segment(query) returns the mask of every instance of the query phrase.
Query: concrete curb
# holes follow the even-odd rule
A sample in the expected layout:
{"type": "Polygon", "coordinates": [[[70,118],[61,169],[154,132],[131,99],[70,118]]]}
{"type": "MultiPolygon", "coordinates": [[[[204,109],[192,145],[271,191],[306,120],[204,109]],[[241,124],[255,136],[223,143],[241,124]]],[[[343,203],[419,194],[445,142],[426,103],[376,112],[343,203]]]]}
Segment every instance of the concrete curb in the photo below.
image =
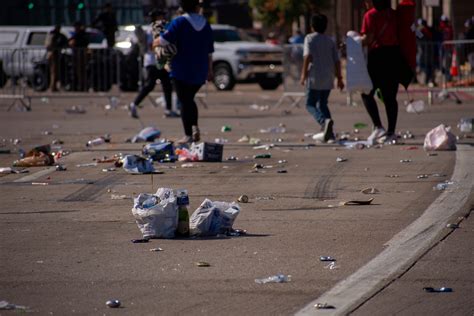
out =
{"type": "MultiPolygon", "coordinates": [[[[454,172],[451,180],[455,183],[442,193],[425,211],[418,219],[396,235],[387,243],[388,247],[377,256],[353,274],[338,283],[331,289],[296,313],[296,315],[344,315],[351,312],[403,273],[412,265],[437,241],[451,218],[461,212],[470,198],[474,185],[474,147],[463,145],[458,145],[454,172]],[[317,309],[313,306],[317,303],[326,303],[336,309],[317,309]]],[[[449,232],[445,230],[444,235],[449,232]]]]}

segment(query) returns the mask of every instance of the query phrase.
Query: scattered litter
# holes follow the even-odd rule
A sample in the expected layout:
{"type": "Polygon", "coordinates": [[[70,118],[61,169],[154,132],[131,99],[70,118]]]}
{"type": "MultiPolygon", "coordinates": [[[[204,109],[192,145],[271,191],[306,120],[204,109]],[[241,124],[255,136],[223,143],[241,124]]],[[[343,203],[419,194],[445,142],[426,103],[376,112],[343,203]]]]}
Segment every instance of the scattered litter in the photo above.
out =
{"type": "Polygon", "coordinates": [[[224,125],[223,127],[222,125],[221,132],[228,132],[232,131],[232,127],[229,125],[224,125]]]}
{"type": "Polygon", "coordinates": [[[275,200],[275,198],[271,196],[264,196],[260,197],[256,197],[255,200],[266,201],[271,200],[275,200]]]}
{"type": "Polygon", "coordinates": [[[236,237],[243,236],[247,234],[247,232],[246,230],[236,229],[232,229],[227,232],[227,236],[236,237]]]}
{"type": "Polygon", "coordinates": [[[442,124],[428,132],[425,138],[424,143],[424,149],[427,151],[452,150],[456,150],[456,135],[452,134],[449,127],[447,127],[443,124],[442,124]]]}
{"type": "Polygon", "coordinates": [[[340,205],[348,206],[349,205],[370,205],[374,199],[375,198],[372,198],[368,200],[352,200],[344,202],[341,202],[340,205]]]}
{"type": "Polygon", "coordinates": [[[249,106],[250,109],[260,111],[267,111],[271,108],[267,105],[263,105],[253,104],[249,106]]]}
{"type": "Polygon", "coordinates": [[[371,144],[367,141],[344,141],[340,143],[345,146],[348,149],[355,149],[360,150],[371,147],[371,144]]]}
{"type": "Polygon", "coordinates": [[[221,144],[202,142],[204,143],[193,143],[191,147],[192,156],[196,156],[198,161],[213,162],[222,162],[223,152],[224,146],[221,144]]]}
{"type": "Polygon", "coordinates": [[[50,131],[43,131],[41,134],[41,135],[48,136],[54,134],[50,131]]]}
{"type": "Polygon", "coordinates": [[[257,138],[252,138],[254,137],[250,138],[248,142],[249,142],[250,145],[259,145],[261,143],[261,139],[257,138]]]}
{"type": "Polygon", "coordinates": [[[285,283],[291,281],[291,275],[277,274],[278,275],[270,276],[265,278],[255,279],[255,283],[259,284],[274,283],[285,283]]]}
{"type": "Polygon", "coordinates": [[[410,159],[403,159],[399,161],[402,163],[410,163],[413,161],[410,159]]]}
{"type": "Polygon", "coordinates": [[[429,177],[429,175],[425,174],[420,174],[422,175],[418,175],[417,178],[418,179],[425,179],[429,177]]]}
{"type": "Polygon", "coordinates": [[[253,149],[256,150],[269,150],[275,146],[274,144],[263,144],[265,145],[254,146],[253,149]]]}
{"type": "Polygon", "coordinates": [[[430,176],[435,177],[446,177],[447,175],[446,174],[434,173],[430,176]]]}
{"type": "Polygon", "coordinates": [[[110,308],[119,308],[121,306],[121,302],[120,301],[116,299],[111,299],[113,300],[109,300],[106,302],[106,306],[110,308]]]}
{"type": "Polygon", "coordinates": [[[18,167],[25,167],[46,166],[50,166],[54,164],[54,158],[51,154],[51,148],[49,144],[47,145],[39,146],[34,148],[27,153],[23,159],[17,160],[13,162],[13,166],[18,167]]]}
{"type": "Polygon", "coordinates": [[[250,138],[248,135],[245,135],[241,137],[238,141],[240,143],[242,143],[249,142],[250,138]]]}
{"type": "Polygon", "coordinates": [[[225,160],[230,161],[235,161],[239,160],[238,157],[234,156],[230,156],[225,160]]]}
{"type": "Polygon", "coordinates": [[[336,162],[344,162],[348,160],[348,159],[341,157],[337,157],[336,160],[336,162]]]}
{"type": "Polygon", "coordinates": [[[110,136],[108,135],[104,135],[106,136],[96,138],[88,141],[86,144],[86,147],[91,147],[98,146],[107,143],[111,142],[110,141],[110,136]]]}
{"type": "Polygon", "coordinates": [[[277,170],[277,173],[282,174],[286,174],[287,172],[287,170],[283,169],[279,170],[277,170]]]}
{"type": "Polygon", "coordinates": [[[337,269],[339,268],[338,264],[337,266],[335,262],[331,262],[323,268],[331,270],[337,269]]]}
{"type": "Polygon", "coordinates": [[[425,287],[422,289],[426,292],[433,293],[442,293],[453,292],[453,289],[448,287],[432,288],[434,287],[425,287]]]}
{"type": "Polygon", "coordinates": [[[332,262],[336,261],[336,259],[330,256],[320,256],[320,261],[325,262],[332,262]]]}
{"type": "Polygon", "coordinates": [[[133,174],[147,174],[154,173],[155,171],[151,159],[147,159],[136,155],[128,155],[123,158],[123,169],[127,172],[133,174]]]}
{"type": "Polygon", "coordinates": [[[64,111],[68,114],[85,114],[86,112],[86,111],[83,107],[79,105],[79,106],[74,105],[64,111]]]}
{"type": "Polygon", "coordinates": [[[238,202],[244,203],[248,203],[249,201],[249,199],[247,195],[242,195],[238,198],[238,202]]]}
{"type": "Polygon", "coordinates": [[[363,189],[361,192],[361,193],[366,194],[379,194],[380,192],[379,190],[373,187],[371,187],[369,188],[363,189]]]}
{"type": "Polygon", "coordinates": [[[366,128],[369,126],[365,123],[357,122],[359,123],[356,123],[352,126],[356,129],[361,129],[366,128]]]}
{"type": "Polygon", "coordinates": [[[318,303],[313,306],[317,309],[334,309],[336,308],[332,305],[330,305],[326,303],[318,303]]]}
{"type": "Polygon", "coordinates": [[[59,164],[57,165],[56,166],[56,171],[66,171],[67,169],[67,167],[63,165],[59,164]]]}
{"type": "Polygon", "coordinates": [[[132,199],[132,197],[127,195],[122,195],[112,194],[110,198],[112,199],[110,200],[125,200],[132,199]]]}
{"type": "Polygon", "coordinates": [[[77,168],[88,167],[95,167],[99,164],[95,162],[94,163],[90,163],[78,164],[76,166],[77,168]]]}
{"type": "Polygon", "coordinates": [[[454,182],[450,181],[444,181],[446,182],[439,183],[434,187],[433,188],[434,190],[441,191],[446,190],[449,186],[454,184],[454,182]]]}
{"type": "Polygon", "coordinates": [[[149,242],[149,238],[143,238],[141,239],[134,239],[130,241],[133,243],[147,243],[149,242]]]}
{"type": "Polygon", "coordinates": [[[474,118],[461,118],[457,126],[461,132],[466,133],[474,132],[474,118]]]}
{"type": "Polygon", "coordinates": [[[59,139],[55,139],[50,143],[53,145],[63,145],[64,143],[65,142],[59,139]]]}
{"type": "Polygon", "coordinates": [[[161,131],[157,129],[154,127],[147,127],[143,129],[129,141],[133,142],[131,143],[150,142],[154,142],[157,137],[158,139],[161,135],[161,131]]]}
{"type": "Polygon", "coordinates": [[[157,248],[153,248],[148,251],[152,252],[159,252],[163,251],[163,249],[159,247],[157,248]]]}
{"type": "Polygon", "coordinates": [[[195,265],[199,267],[209,267],[211,266],[210,263],[202,261],[198,261],[200,262],[196,262],[195,265]]]}
{"type": "MultiPolygon", "coordinates": [[[[154,161],[161,161],[165,159],[176,161],[175,149],[172,143],[170,142],[157,142],[159,143],[154,143],[145,145],[142,150],[143,155],[147,156],[153,160],[154,161]]],[[[178,156],[179,154],[180,153],[176,153],[178,156]]]]}
{"type": "Polygon", "coordinates": [[[414,135],[411,133],[412,132],[408,130],[398,134],[398,137],[405,139],[414,139],[414,135]]]}
{"type": "Polygon", "coordinates": [[[273,127],[266,128],[264,129],[260,129],[260,133],[264,134],[271,133],[286,133],[286,129],[283,124],[283,126],[273,127]]]}
{"type": "Polygon", "coordinates": [[[216,144],[225,144],[229,142],[229,140],[224,138],[215,138],[214,141],[216,144]]]}
{"type": "Polygon", "coordinates": [[[26,310],[30,309],[26,306],[18,305],[10,303],[6,301],[0,301],[0,310],[26,310]]]}
{"type": "Polygon", "coordinates": [[[143,235],[143,238],[173,238],[178,225],[178,209],[177,200],[172,189],[166,188],[159,188],[155,195],[149,194],[141,194],[136,198],[134,200],[134,205],[132,209],[132,213],[134,216],[137,224],[143,235]]]}
{"type": "Polygon", "coordinates": [[[400,176],[396,174],[389,174],[391,175],[386,175],[386,177],[393,178],[399,178],[400,176]]]}
{"type": "Polygon", "coordinates": [[[426,156],[431,157],[438,156],[438,154],[437,153],[433,153],[431,152],[426,154],[428,155],[426,156]]]}
{"type": "Polygon", "coordinates": [[[1,168],[0,169],[0,174],[8,174],[12,173],[16,174],[27,173],[30,171],[26,169],[17,170],[19,169],[14,169],[10,167],[3,167],[1,168]]]}
{"type": "Polygon", "coordinates": [[[287,163],[287,160],[280,160],[279,159],[278,164],[283,164],[287,163]]]}
{"type": "Polygon", "coordinates": [[[450,223],[445,226],[448,228],[455,229],[459,228],[459,225],[454,223],[450,223]]]}
{"type": "Polygon", "coordinates": [[[425,109],[425,102],[422,100],[418,100],[416,101],[412,100],[406,104],[406,111],[409,113],[415,113],[417,114],[423,112],[425,109]]]}
{"type": "Polygon", "coordinates": [[[254,159],[268,159],[272,157],[273,156],[269,153],[265,153],[267,154],[258,154],[253,156],[254,159]]]}
{"type": "Polygon", "coordinates": [[[102,172],[112,172],[116,171],[116,168],[112,167],[108,168],[106,168],[102,169],[102,172]]]}
{"type": "Polygon", "coordinates": [[[234,202],[230,203],[224,202],[214,202],[208,199],[205,199],[195,212],[190,216],[190,235],[195,236],[210,236],[225,233],[231,229],[234,222],[240,212],[240,206],[234,202]]]}

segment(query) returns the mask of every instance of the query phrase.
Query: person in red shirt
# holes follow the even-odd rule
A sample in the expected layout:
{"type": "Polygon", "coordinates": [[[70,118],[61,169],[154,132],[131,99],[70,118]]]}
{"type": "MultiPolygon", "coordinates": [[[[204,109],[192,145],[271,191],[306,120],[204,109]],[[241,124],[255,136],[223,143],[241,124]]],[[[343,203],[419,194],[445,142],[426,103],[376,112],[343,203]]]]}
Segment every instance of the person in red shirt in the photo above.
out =
{"type": "Polygon", "coordinates": [[[368,69],[373,85],[373,90],[368,94],[362,94],[362,99],[368,113],[372,120],[374,126],[373,131],[367,140],[372,144],[376,142],[383,143],[392,143],[396,138],[395,132],[398,113],[398,105],[397,100],[398,86],[400,79],[400,71],[402,63],[402,57],[399,44],[396,12],[391,8],[391,0],[373,0],[373,7],[365,13],[361,31],[363,44],[368,47],[368,69]],[[381,98],[385,105],[389,129],[385,130],[382,124],[375,99],[375,93],[378,89],[381,94],[381,98]]]}

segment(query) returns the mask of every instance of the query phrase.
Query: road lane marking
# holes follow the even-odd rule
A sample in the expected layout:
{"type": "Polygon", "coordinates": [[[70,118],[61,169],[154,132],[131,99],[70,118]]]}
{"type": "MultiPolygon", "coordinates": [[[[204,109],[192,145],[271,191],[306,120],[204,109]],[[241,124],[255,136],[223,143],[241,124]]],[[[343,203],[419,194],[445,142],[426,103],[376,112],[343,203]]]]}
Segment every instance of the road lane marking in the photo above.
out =
{"type": "Polygon", "coordinates": [[[300,316],[315,315],[344,315],[351,312],[403,273],[412,265],[437,241],[451,218],[463,210],[473,191],[474,181],[474,147],[466,145],[458,145],[454,172],[451,180],[455,183],[440,195],[425,211],[420,217],[396,235],[387,243],[388,247],[382,252],[353,274],[338,283],[328,291],[296,313],[300,316]],[[313,306],[318,303],[326,303],[336,309],[317,309],[313,306]]]}

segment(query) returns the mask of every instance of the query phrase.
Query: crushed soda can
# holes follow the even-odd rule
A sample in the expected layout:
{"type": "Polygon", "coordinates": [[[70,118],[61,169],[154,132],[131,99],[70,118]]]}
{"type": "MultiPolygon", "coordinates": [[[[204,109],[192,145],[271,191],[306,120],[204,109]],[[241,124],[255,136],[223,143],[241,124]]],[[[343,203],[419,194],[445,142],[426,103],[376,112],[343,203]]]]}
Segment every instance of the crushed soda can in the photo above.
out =
{"type": "Polygon", "coordinates": [[[147,238],[144,238],[140,239],[134,239],[130,241],[133,243],[148,243],[149,241],[149,239],[147,238]]]}
{"type": "Polygon", "coordinates": [[[403,159],[399,161],[402,163],[410,163],[413,161],[410,159],[403,159]]]}
{"type": "Polygon", "coordinates": [[[347,159],[342,157],[337,157],[336,160],[336,162],[343,162],[347,161],[347,159]]]}
{"type": "Polygon", "coordinates": [[[277,170],[277,173],[282,174],[286,174],[287,172],[287,170],[283,169],[281,170],[277,170]]]}
{"type": "Polygon", "coordinates": [[[209,267],[211,266],[210,263],[202,261],[198,262],[196,262],[196,266],[201,267],[209,267]]]}
{"type": "Polygon", "coordinates": [[[448,228],[455,229],[459,228],[459,225],[455,223],[450,223],[445,226],[448,228]]]}
{"type": "Polygon", "coordinates": [[[106,306],[110,308],[119,308],[121,306],[121,302],[119,300],[115,299],[111,299],[106,302],[106,306]]]}
{"type": "Polygon", "coordinates": [[[67,169],[68,168],[63,165],[59,164],[56,166],[56,171],[66,171],[67,169]]]}
{"type": "Polygon", "coordinates": [[[153,248],[148,251],[152,252],[158,252],[163,251],[163,249],[158,247],[159,248],[153,248]]]}

